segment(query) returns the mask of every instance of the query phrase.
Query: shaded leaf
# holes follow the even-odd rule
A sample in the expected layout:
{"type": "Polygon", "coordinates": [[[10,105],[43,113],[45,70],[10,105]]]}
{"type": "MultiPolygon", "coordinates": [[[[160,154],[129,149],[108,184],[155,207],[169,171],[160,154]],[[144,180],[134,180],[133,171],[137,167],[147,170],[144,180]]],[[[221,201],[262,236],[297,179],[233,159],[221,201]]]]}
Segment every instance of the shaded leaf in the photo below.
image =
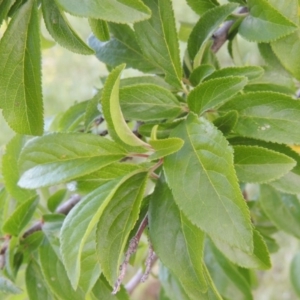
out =
{"type": "Polygon", "coordinates": [[[79,289],[76,291],[73,289],[67,276],[67,274],[62,262],[60,260],[57,253],[53,248],[48,239],[45,238],[43,244],[39,248],[39,255],[41,266],[42,272],[45,280],[47,284],[51,290],[59,299],[70,300],[80,300],[84,299],[84,293],[79,289]]]}
{"type": "Polygon", "coordinates": [[[199,299],[199,294],[207,292],[207,284],[203,272],[202,259],[203,251],[204,233],[189,221],[178,208],[175,202],[171,191],[162,179],[157,184],[150,202],[149,211],[149,227],[151,240],[155,251],[164,265],[168,267],[180,282],[190,299],[199,299]]]}
{"type": "Polygon", "coordinates": [[[39,299],[48,300],[53,300],[53,298],[51,294],[43,277],[41,269],[37,261],[33,259],[32,259],[28,265],[26,269],[26,276],[25,274],[26,286],[27,292],[30,300],[35,300],[39,299]]]}
{"type": "Polygon", "coordinates": [[[32,140],[26,145],[21,154],[20,159],[21,168],[25,170],[18,183],[22,187],[34,189],[40,187],[52,185],[62,182],[68,181],[80,176],[90,173],[121,159],[125,154],[123,149],[113,142],[107,139],[90,134],[76,133],[58,133],[51,134],[38,138],[32,140]]]}
{"type": "Polygon", "coordinates": [[[0,291],[7,294],[21,294],[22,292],[22,290],[11,281],[7,278],[1,276],[0,279],[0,291]]]}
{"type": "Polygon", "coordinates": [[[165,81],[179,89],[181,88],[182,69],[179,54],[179,48],[178,39],[176,31],[175,21],[171,1],[169,0],[143,0],[146,5],[151,9],[152,15],[150,19],[134,24],[134,28],[136,33],[137,39],[145,56],[165,73],[165,81]]]}
{"type": "Polygon", "coordinates": [[[14,199],[20,202],[23,202],[35,196],[36,193],[33,191],[27,190],[20,188],[17,184],[20,176],[18,166],[18,162],[20,153],[26,141],[26,137],[21,135],[16,135],[6,146],[6,151],[2,159],[2,172],[5,184],[7,190],[14,199]]]}
{"type": "Polygon", "coordinates": [[[226,113],[213,121],[213,123],[224,135],[228,134],[232,131],[236,124],[238,119],[238,113],[235,111],[230,111],[226,113]]]}
{"type": "Polygon", "coordinates": [[[52,212],[54,212],[59,205],[63,200],[65,197],[67,193],[67,189],[62,189],[58,190],[48,198],[47,205],[48,209],[52,212]]]}
{"type": "Polygon", "coordinates": [[[201,114],[207,110],[211,109],[223,104],[240,91],[246,84],[248,80],[244,77],[232,77],[219,78],[208,81],[200,84],[194,89],[189,93],[187,100],[190,109],[197,114],[201,114]]]}
{"type": "Polygon", "coordinates": [[[233,263],[244,268],[263,269],[263,270],[271,268],[271,262],[267,247],[262,237],[257,230],[253,230],[253,241],[254,245],[253,252],[247,252],[241,249],[229,245],[227,241],[223,241],[219,239],[211,238],[217,248],[233,263]]]}
{"type": "Polygon", "coordinates": [[[183,112],[183,108],[180,103],[174,95],[169,91],[161,87],[157,86],[153,84],[141,84],[137,85],[129,86],[120,89],[120,101],[121,109],[126,119],[131,119],[143,121],[160,120],[171,118],[171,119],[176,117],[183,112]]]}
{"type": "Polygon", "coordinates": [[[274,41],[282,37],[292,33],[297,29],[297,25],[285,17],[278,11],[266,0],[248,0],[247,2],[249,9],[249,15],[244,19],[239,28],[239,33],[249,41],[264,42],[269,42],[274,41]]]}
{"type": "Polygon", "coordinates": [[[259,200],[261,204],[263,210],[273,223],[280,229],[300,239],[300,221],[299,223],[300,215],[300,204],[298,199],[296,195],[292,195],[281,193],[277,191],[272,187],[263,185],[260,189],[261,191],[261,195],[259,200]]]}
{"type": "Polygon", "coordinates": [[[300,118],[300,102],[282,94],[271,92],[257,92],[255,93],[249,93],[242,95],[236,96],[219,109],[222,110],[236,110],[239,114],[239,119],[233,131],[243,136],[275,142],[291,144],[300,143],[300,137],[298,129],[300,118]]]}
{"type": "Polygon", "coordinates": [[[209,10],[202,16],[193,29],[190,35],[188,42],[188,50],[191,60],[194,60],[198,52],[203,50],[205,43],[211,38],[213,34],[228,16],[236,9],[238,5],[233,3],[230,3],[225,5],[219,6],[209,10]]]}
{"type": "Polygon", "coordinates": [[[147,173],[144,172],[133,175],[119,185],[110,201],[104,204],[99,221],[97,225],[96,239],[97,243],[97,252],[103,273],[112,286],[117,280],[119,273],[119,268],[130,232],[133,228],[139,216],[140,207],[144,193],[147,180],[147,173]]]}
{"type": "Polygon", "coordinates": [[[8,13],[10,9],[16,1],[17,0],[7,0],[0,2],[0,27],[3,21],[7,16],[8,13]]]}
{"type": "Polygon", "coordinates": [[[120,1],[116,0],[104,0],[100,1],[92,0],[88,0],[83,2],[79,1],[67,0],[57,0],[58,4],[66,11],[71,14],[77,16],[93,18],[98,19],[102,19],[108,21],[119,23],[128,23],[137,22],[149,18],[151,13],[149,9],[139,0],[132,1],[130,0],[124,0],[120,1]]]}
{"type": "Polygon", "coordinates": [[[193,70],[189,78],[189,80],[193,86],[196,86],[207,77],[212,74],[215,70],[215,69],[212,65],[206,64],[202,64],[193,70]]]}
{"type": "Polygon", "coordinates": [[[17,208],[9,218],[4,223],[2,228],[3,232],[16,236],[18,236],[31,219],[33,215],[38,204],[38,200],[36,197],[32,197],[34,198],[30,199],[17,207],[17,208]]]}
{"type": "Polygon", "coordinates": [[[13,130],[21,134],[40,135],[43,133],[43,110],[41,84],[41,64],[39,28],[39,21],[37,8],[35,0],[29,0],[20,8],[9,24],[0,42],[0,106],[3,110],[3,116],[13,130]]]}
{"type": "Polygon", "coordinates": [[[94,54],[94,51],[86,45],[72,28],[68,21],[63,12],[61,12],[55,1],[42,0],[42,8],[43,16],[45,23],[46,27],[48,31],[56,42],[62,46],[73,52],[86,55],[90,54],[94,54]]]}
{"type": "Polygon", "coordinates": [[[176,203],[186,216],[195,224],[211,236],[220,239],[236,248],[249,252],[253,250],[252,239],[252,233],[249,212],[242,197],[234,170],[233,163],[233,151],[228,145],[227,141],[224,137],[213,125],[203,118],[198,119],[195,115],[190,114],[185,122],[183,122],[174,129],[171,136],[182,138],[185,142],[183,147],[179,151],[174,154],[167,156],[164,161],[164,167],[166,174],[167,181],[172,191],[176,203]]]}
{"type": "Polygon", "coordinates": [[[261,183],[265,183],[279,178],[286,174],[296,165],[296,161],[289,157],[281,153],[266,149],[261,147],[253,146],[234,146],[234,159],[235,169],[239,180],[243,182],[261,183]]]}
{"type": "Polygon", "coordinates": [[[217,1],[215,0],[187,0],[187,4],[198,14],[201,15],[206,12],[206,11],[215,7],[219,5],[217,1]]]}

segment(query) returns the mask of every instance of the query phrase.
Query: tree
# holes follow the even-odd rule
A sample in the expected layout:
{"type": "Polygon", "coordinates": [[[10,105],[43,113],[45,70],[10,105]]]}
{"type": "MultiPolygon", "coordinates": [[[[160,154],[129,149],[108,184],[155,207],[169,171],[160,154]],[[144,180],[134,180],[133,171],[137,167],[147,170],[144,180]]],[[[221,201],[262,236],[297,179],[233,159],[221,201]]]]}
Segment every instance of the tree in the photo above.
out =
{"type": "MultiPolygon", "coordinates": [[[[300,239],[300,158],[294,145],[300,144],[300,103],[297,98],[300,76],[300,56],[299,1],[233,0],[221,5],[217,0],[187,0],[187,4],[200,16],[197,24],[181,23],[180,42],[187,50],[180,56],[178,36],[171,0],[104,0],[70,1],[0,0],[0,25],[3,21],[5,30],[0,42],[0,105],[5,119],[16,134],[6,147],[2,160],[3,185],[0,194],[2,244],[0,253],[1,271],[0,283],[1,299],[20,293],[24,279],[29,299],[60,299],[64,300],[99,299],[128,299],[140,281],[146,281],[154,265],[159,265],[160,299],[180,300],[217,299],[253,299],[251,291],[255,281],[253,270],[271,269],[270,253],[278,249],[272,234],[280,230],[300,239]],[[110,70],[103,86],[92,99],[76,104],[54,120],[49,130],[44,129],[41,79],[40,14],[56,43],[76,53],[94,55],[110,70]],[[256,44],[264,64],[255,67],[238,61],[240,37],[256,44]],[[86,44],[71,27],[64,13],[87,18],[93,33],[86,44]],[[226,67],[216,54],[226,44],[234,66],[226,67]],[[122,78],[124,68],[138,69],[143,75],[136,77],[122,78]],[[124,279],[129,264],[144,269],[128,279],[124,279]]],[[[300,282],[296,271],[300,263],[298,254],[291,264],[291,280],[300,297],[300,282]]]]}

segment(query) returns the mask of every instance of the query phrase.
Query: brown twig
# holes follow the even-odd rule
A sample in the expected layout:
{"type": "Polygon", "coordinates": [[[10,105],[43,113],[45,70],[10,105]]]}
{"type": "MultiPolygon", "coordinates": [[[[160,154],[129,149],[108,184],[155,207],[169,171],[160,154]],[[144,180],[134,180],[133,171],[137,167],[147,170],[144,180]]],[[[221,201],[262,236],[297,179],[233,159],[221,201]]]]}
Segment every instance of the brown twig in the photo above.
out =
{"type": "Polygon", "coordinates": [[[115,295],[119,290],[122,282],[126,273],[127,267],[129,263],[130,258],[136,251],[141,237],[145,229],[148,224],[148,217],[147,214],[141,223],[134,237],[130,240],[128,250],[126,251],[124,260],[120,267],[120,273],[116,282],[113,289],[112,294],[115,295]]]}
{"type": "MultiPolygon", "coordinates": [[[[76,194],[73,194],[69,199],[56,209],[56,213],[67,215],[70,211],[81,199],[80,195],[76,194]]],[[[41,231],[43,226],[44,222],[45,221],[42,220],[38,221],[27,230],[24,233],[21,238],[23,239],[34,233],[34,232],[41,231]]],[[[5,237],[4,245],[3,243],[1,250],[0,248],[0,261],[3,260],[3,256],[4,256],[7,250],[10,238],[8,235],[6,239],[5,237]]],[[[4,266],[4,264],[2,264],[2,269],[4,266]]]]}
{"type": "MultiPolygon", "coordinates": [[[[215,53],[218,51],[227,40],[229,33],[230,30],[232,26],[236,21],[235,20],[232,20],[224,22],[223,26],[220,27],[213,35],[213,45],[211,46],[211,50],[215,53]]],[[[239,14],[243,14],[249,11],[247,7],[241,7],[238,11],[239,14]]]]}

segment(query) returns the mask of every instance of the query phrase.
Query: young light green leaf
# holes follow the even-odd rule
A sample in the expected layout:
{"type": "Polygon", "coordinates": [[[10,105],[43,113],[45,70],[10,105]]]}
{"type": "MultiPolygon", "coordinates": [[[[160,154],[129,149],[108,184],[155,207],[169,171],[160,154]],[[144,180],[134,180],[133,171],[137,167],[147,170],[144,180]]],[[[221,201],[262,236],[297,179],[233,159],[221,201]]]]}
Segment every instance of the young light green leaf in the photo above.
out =
{"type": "Polygon", "coordinates": [[[298,0],[269,0],[270,4],[278,11],[287,18],[289,19],[296,24],[300,23],[299,22],[298,17],[299,19],[298,8],[298,0]]]}
{"type": "Polygon", "coordinates": [[[218,1],[214,0],[187,0],[187,3],[197,14],[201,15],[203,14],[210,9],[211,9],[219,5],[218,1]]]}
{"type": "Polygon", "coordinates": [[[22,134],[39,135],[43,134],[43,110],[41,84],[41,60],[39,40],[39,20],[38,16],[37,5],[34,0],[28,0],[17,12],[12,19],[0,42],[0,106],[3,110],[3,116],[14,131],[22,134]]]}
{"type": "Polygon", "coordinates": [[[265,70],[261,67],[257,66],[245,66],[241,67],[228,67],[217,70],[208,76],[204,78],[204,81],[219,78],[231,76],[243,76],[248,78],[248,80],[251,80],[259,78],[263,75],[264,71],[265,70]]]}
{"type": "Polygon", "coordinates": [[[141,84],[124,87],[120,89],[120,101],[121,109],[124,115],[125,119],[129,119],[144,121],[148,121],[168,119],[172,119],[183,113],[184,109],[180,104],[176,97],[169,91],[163,88],[153,84],[141,84]]]}
{"type": "Polygon", "coordinates": [[[68,21],[63,12],[61,12],[55,1],[42,0],[42,12],[46,27],[48,31],[56,42],[62,46],[73,52],[86,55],[94,54],[94,51],[86,45],[72,28],[68,21]]]}
{"type": "MultiPolygon", "coordinates": [[[[178,119],[173,122],[168,123],[164,123],[156,124],[159,126],[156,128],[156,132],[157,138],[161,139],[168,138],[171,132],[175,127],[179,125],[179,123],[183,120],[178,120],[178,119]]],[[[153,127],[157,125],[149,123],[147,124],[142,124],[139,128],[139,133],[140,133],[144,136],[151,137],[151,134],[153,130],[153,127]]]]}
{"type": "Polygon", "coordinates": [[[262,185],[260,189],[261,193],[260,201],[262,208],[266,214],[274,224],[280,229],[300,239],[300,224],[299,220],[300,216],[300,204],[298,199],[296,195],[292,195],[281,193],[277,191],[273,188],[269,186],[262,185]]]}
{"type": "Polygon", "coordinates": [[[203,47],[208,40],[218,28],[227,17],[236,9],[238,5],[233,3],[229,3],[221,6],[216,7],[210,10],[203,14],[203,15],[197,23],[194,28],[190,35],[188,42],[188,50],[190,57],[193,61],[198,52],[203,51],[203,47]]]}
{"type": "Polygon", "coordinates": [[[18,162],[20,153],[26,141],[26,137],[21,135],[16,135],[6,146],[6,151],[2,159],[2,172],[6,188],[9,193],[13,198],[19,202],[23,202],[35,196],[36,193],[33,191],[27,190],[20,188],[17,184],[20,176],[18,166],[18,162]]]}
{"type": "Polygon", "coordinates": [[[7,219],[7,215],[9,206],[10,199],[9,195],[4,187],[3,186],[0,190],[0,233],[3,237],[4,234],[2,230],[2,226],[6,219],[7,219]]]}
{"type": "Polygon", "coordinates": [[[138,41],[144,54],[148,59],[165,73],[165,81],[179,89],[181,88],[182,69],[179,54],[179,46],[171,0],[143,0],[146,5],[151,9],[152,15],[150,19],[134,24],[134,27],[138,41]]]}
{"type": "Polygon", "coordinates": [[[17,207],[17,208],[13,213],[6,221],[3,225],[2,229],[4,233],[10,234],[16,236],[18,236],[31,219],[33,215],[38,204],[38,200],[35,196],[34,198],[30,199],[17,207]]]}
{"type": "Polygon", "coordinates": [[[25,275],[27,294],[28,292],[29,299],[33,300],[38,299],[48,300],[52,300],[54,299],[52,296],[44,279],[42,273],[40,266],[36,260],[32,259],[28,265],[26,269],[26,275],[25,275]]]}
{"type": "Polygon", "coordinates": [[[202,260],[204,236],[203,232],[189,221],[178,208],[173,198],[172,192],[168,187],[164,180],[160,179],[150,200],[149,211],[149,226],[151,241],[153,244],[154,250],[164,265],[168,267],[176,277],[181,284],[190,299],[199,300],[199,295],[207,291],[207,284],[203,272],[202,260]]]}
{"type": "Polygon", "coordinates": [[[64,221],[60,236],[61,249],[61,253],[65,268],[69,278],[73,287],[77,288],[80,277],[80,272],[81,264],[80,260],[84,245],[93,228],[95,227],[104,209],[104,208],[114,195],[117,188],[124,180],[116,179],[101,186],[86,196],[73,208],[64,221]]]}
{"type": "Polygon", "coordinates": [[[247,3],[250,11],[248,16],[244,19],[239,28],[239,33],[245,38],[250,41],[261,42],[269,42],[274,41],[280,38],[288,35],[292,33],[297,29],[297,25],[288,19],[284,16],[278,11],[266,0],[248,0],[247,3]]]}
{"type": "Polygon", "coordinates": [[[235,266],[227,260],[224,256],[215,246],[208,238],[205,244],[205,262],[211,276],[218,290],[223,297],[227,299],[246,300],[252,300],[251,288],[245,278],[240,274],[235,266]]]}
{"type": "Polygon", "coordinates": [[[2,292],[6,294],[21,294],[22,292],[22,290],[11,281],[7,278],[0,276],[0,292],[2,292]]]}
{"type": "Polygon", "coordinates": [[[296,101],[290,97],[282,94],[271,92],[257,92],[236,96],[219,109],[222,110],[236,110],[239,114],[239,119],[233,131],[243,136],[280,143],[293,144],[300,143],[300,137],[298,129],[300,125],[300,102],[296,101]]]}
{"type": "Polygon", "coordinates": [[[289,157],[281,153],[266,149],[261,147],[253,146],[234,146],[234,160],[235,168],[238,178],[242,182],[261,183],[265,183],[279,178],[286,174],[295,167],[296,161],[289,157]]]}
{"type": "Polygon", "coordinates": [[[238,119],[238,113],[235,111],[230,111],[226,113],[213,121],[213,123],[224,135],[228,134],[232,131],[236,124],[238,119]]]}
{"type": "Polygon", "coordinates": [[[114,162],[119,160],[126,155],[125,151],[115,143],[107,139],[90,134],[76,133],[55,133],[31,140],[24,148],[21,154],[20,159],[21,169],[25,170],[18,183],[19,186],[33,189],[40,187],[48,186],[63,182],[68,181],[73,179],[95,171],[114,162]]]}
{"type": "Polygon", "coordinates": [[[300,282],[299,277],[300,259],[300,252],[298,252],[294,257],[291,263],[290,268],[290,280],[295,291],[298,297],[300,297],[300,282]]]}
{"type": "Polygon", "coordinates": [[[203,118],[198,119],[195,115],[190,114],[185,122],[183,122],[173,130],[171,137],[178,137],[184,140],[184,145],[179,151],[174,154],[167,156],[164,161],[164,167],[166,174],[167,181],[173,193],[175,201],[186,216],[195,224],[211,236],[220,239],[237,248],[249,253],[253,250],[252,237],[252,232],[249,212],[240,191],[234,169],[233,162],[233,152],[224,136],[209,122],[203,118]]]}
{"type": "Polygon", "coordinates": [[[298,54],[300,50],[300,29],[297,30],[297,31],[292,34],[291,34],[272,43],[271,42],[272,49],[282,64],[293,76],[299,80],[300,80],[300,58],[298,54]]]}
{"type": "Polygon", "coordinates": [[[82,250],[81,259],[81,266],[79,283],[79,287],[87,294],[90,292],[100,276],[101,270],[96,250],[95,227],[92,232],[89,236],[82,250]]]}
{"type": "Polygon", "coordinates": [[[139,216],[140,207],[144,193],[147,180],[147,173],[143,172],[144,173],[138,173],[130,177],[119,186],[110,201],[103,209],[97,227],[96,237],[97,245],[97,250],[98,256],[102,270],[110,285],[114,285],[116,283],[119,273],[119,269],[129,234],[133,228],[139,216]]]}
{"type": "Polygon", "coordinates": [[[154,160],[161,158],[176,152],[180,150],[185,142],[182,139],[178,138],[167,138],[169,139],[154,140],[150,140],[149,143],[152,146],[155,151],[149,158],[149,159],[154,160]]]}
{"type": "Polygon", "coordinates": [[[263,270],[271,268],[271,262],[267,247],[262,237],[257,230],[253,230],[253,240],[254,246],[252,254],[243,250],[230,245],[229,245],[227,241],[219,240],[221,239],[212,238],[212,240],[215,245],[229,260],[235,264],[244,268],[263,269],[263,270]]]}
{"type": "Polygon", "coordinates": [[[207,77],[212,74],[215,70],[215,69],[212,65],[206,64],[202,64],[193,70],[189,78],[189,80],[193,86],[196,86],[207,77]]]}
{"type": "Polygon", "coordinates": [[[86,109],[89,103],[89,101],[82,101],[84,102],[77,103],[72,106],[65,112],[64,113],[59,120],[58,126],[58,130],[61,131],[75,131],[79,124],[84,120],[86,112],[86,109]]]}
{"type": "Polygon", "coordinates": [[[95,300],[97,299],[114,300],[129,300],[129,297],[124,287],[121,287],[121,288],[116,295],[112,295],[112,288],[107,281],[104,276],[102,274],[96,283],[93,289],[93,294],[95,298],[95,300]]]}
{"type": "Polygon", "coordinates": [[[150,18],[151,12],[148,7],[143,4],[142,1],[138,0],[133,1],[129,0],[103,0],[99,1],[93,0],[88,0],[83,2],[79,1],[69,0],[57,0],[57,2],[62,9],[71,14],[76,16],[100,19],[107,21],[119,23],[129,23],[138,22],[145,19],[150,18]]]}
{"type": "MultiPolygon", "coordinates": [[[[85,298],[82,290],[78,289],[75,291],[72,287],[63,264],[58,256],[57,252],[55,251],[47,238],[45,238],[43,244],[39,248],[39,255],[43,276],[47,284],[51,290],[59,299],[70,300],[81,300],[85,298]]],[[[78,232],[75,229],[74,232],[78,232]]]]}
{"type": "Polygon", "coordinates": [[[126,65],[121,65],[112,71],[106,80],[102,95],[102,107],[104,116],[107,123],[110,134],[115,140],[119,142],[123,145],[137,148],[138,147],[143,147],[149,149],[149,145],[138,138],[130,129],[126,123],[121,110],[119,100],[119,85],[121,73],[125,66],[126,65]]]}
{"type": "Polygon", "coordinates": [[[232,97],[236,94],[243,89],[247,82],[246,77],[234,76],[229,77],[213,79],[209,81],[200,84],[194,89],[189,93],[187,100],[190,109],[197,114],[203,114],[206,110],[214,108],[228,101],[232,97]]]}
{"type": "Polygon", "coordinates": [[[97,19],[89,18],[88,21],[94,35],[101,41],[109,41],[110,37],[109,29],[106,21],[99,19],[97,19]]]}
{"type": "Polygon", "coordinates": [[[160,69],[143,54],[136,37],[134,32],[129,25],[121,24],[113,24],[111,23],[109,27],[112,34],[111,39],[107,42],[102,42],[98,40],[95,36],[91,35],[88,40],[89,46],[95,50],[96,56],[99,60],[112,67],[116,67],[123,63],[129,68],[131,67],[146,73],[163,73],[160,69]]]}

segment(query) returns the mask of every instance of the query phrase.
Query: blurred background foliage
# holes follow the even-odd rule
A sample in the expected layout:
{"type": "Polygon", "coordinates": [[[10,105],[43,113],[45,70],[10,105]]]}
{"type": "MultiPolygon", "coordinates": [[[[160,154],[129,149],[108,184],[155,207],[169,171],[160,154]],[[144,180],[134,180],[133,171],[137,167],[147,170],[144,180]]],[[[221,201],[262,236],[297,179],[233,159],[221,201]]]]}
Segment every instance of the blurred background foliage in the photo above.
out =
{"type": "MultiPolygon", "coordinates": [[[[47,123],[71,106],[76,103],[89,99],[94,95],[97,88],[101,87],[107,73],[105,65],[98,60],[95,56],[86,56],[73,53],[52,42],[52,39],[45,28],[44,24],[42,24],[42,45],[44,46],[42,63],[43,79],[44,108],[46,119],[45,127],[47,128],[47,123]]],[[[272,260],[273,266],[272,270],[265,272],[261,271],[257,272],[257,286],[254,291],[254,300],[294,300],[298,298],[294,293],[289,279],[290,265],[294,255],[299,251],[299,241],[281,232],[274,235],[277,242],[280,247],[278,252],[272,254],[272,260]]],[[[238,58],[234,63],[228,54],[226,43],[217,55],[222,67],[233,65],[260,65],[264,63],[259,54],[256,44],[239,39],[238,45],[235,49],[238,58]]],[[[182,40],[184,40],[186,32],[181,24],[193,23],[197,21],[198,17],[186,4],[185,0],[173,0],[175,13],[178,21],[178,28],[182,40]]],[[[141,284],[134,294],[133,300],[151,300],[158,299],[159,284],[154,275],[147,283],[141,284]]],[[[86,41],[91,31],[86,19],[77,18],[67,15],[69,20],[76,32],[81,36],[86,41]]],[[[0,150],[1,154],[4,152],[6,143],[12,138],[13,132],[6,123],[1,114],[0,119],[0,150]]],[[[123,76],[133,76],[138,72],[130,69],[125,71],[123,76]]],[[[23,294],[9,298],[14,300],[25,299],[23,294]]],[[[4,23],[0,29],[0,36],[2,36],[6,25],[4,23]]],[[[132,269],[132,273],[128,271],[128,278],[136,272],[132,269]]],[[[182,50],[185,42],[181,41],[182,50]]]]}

